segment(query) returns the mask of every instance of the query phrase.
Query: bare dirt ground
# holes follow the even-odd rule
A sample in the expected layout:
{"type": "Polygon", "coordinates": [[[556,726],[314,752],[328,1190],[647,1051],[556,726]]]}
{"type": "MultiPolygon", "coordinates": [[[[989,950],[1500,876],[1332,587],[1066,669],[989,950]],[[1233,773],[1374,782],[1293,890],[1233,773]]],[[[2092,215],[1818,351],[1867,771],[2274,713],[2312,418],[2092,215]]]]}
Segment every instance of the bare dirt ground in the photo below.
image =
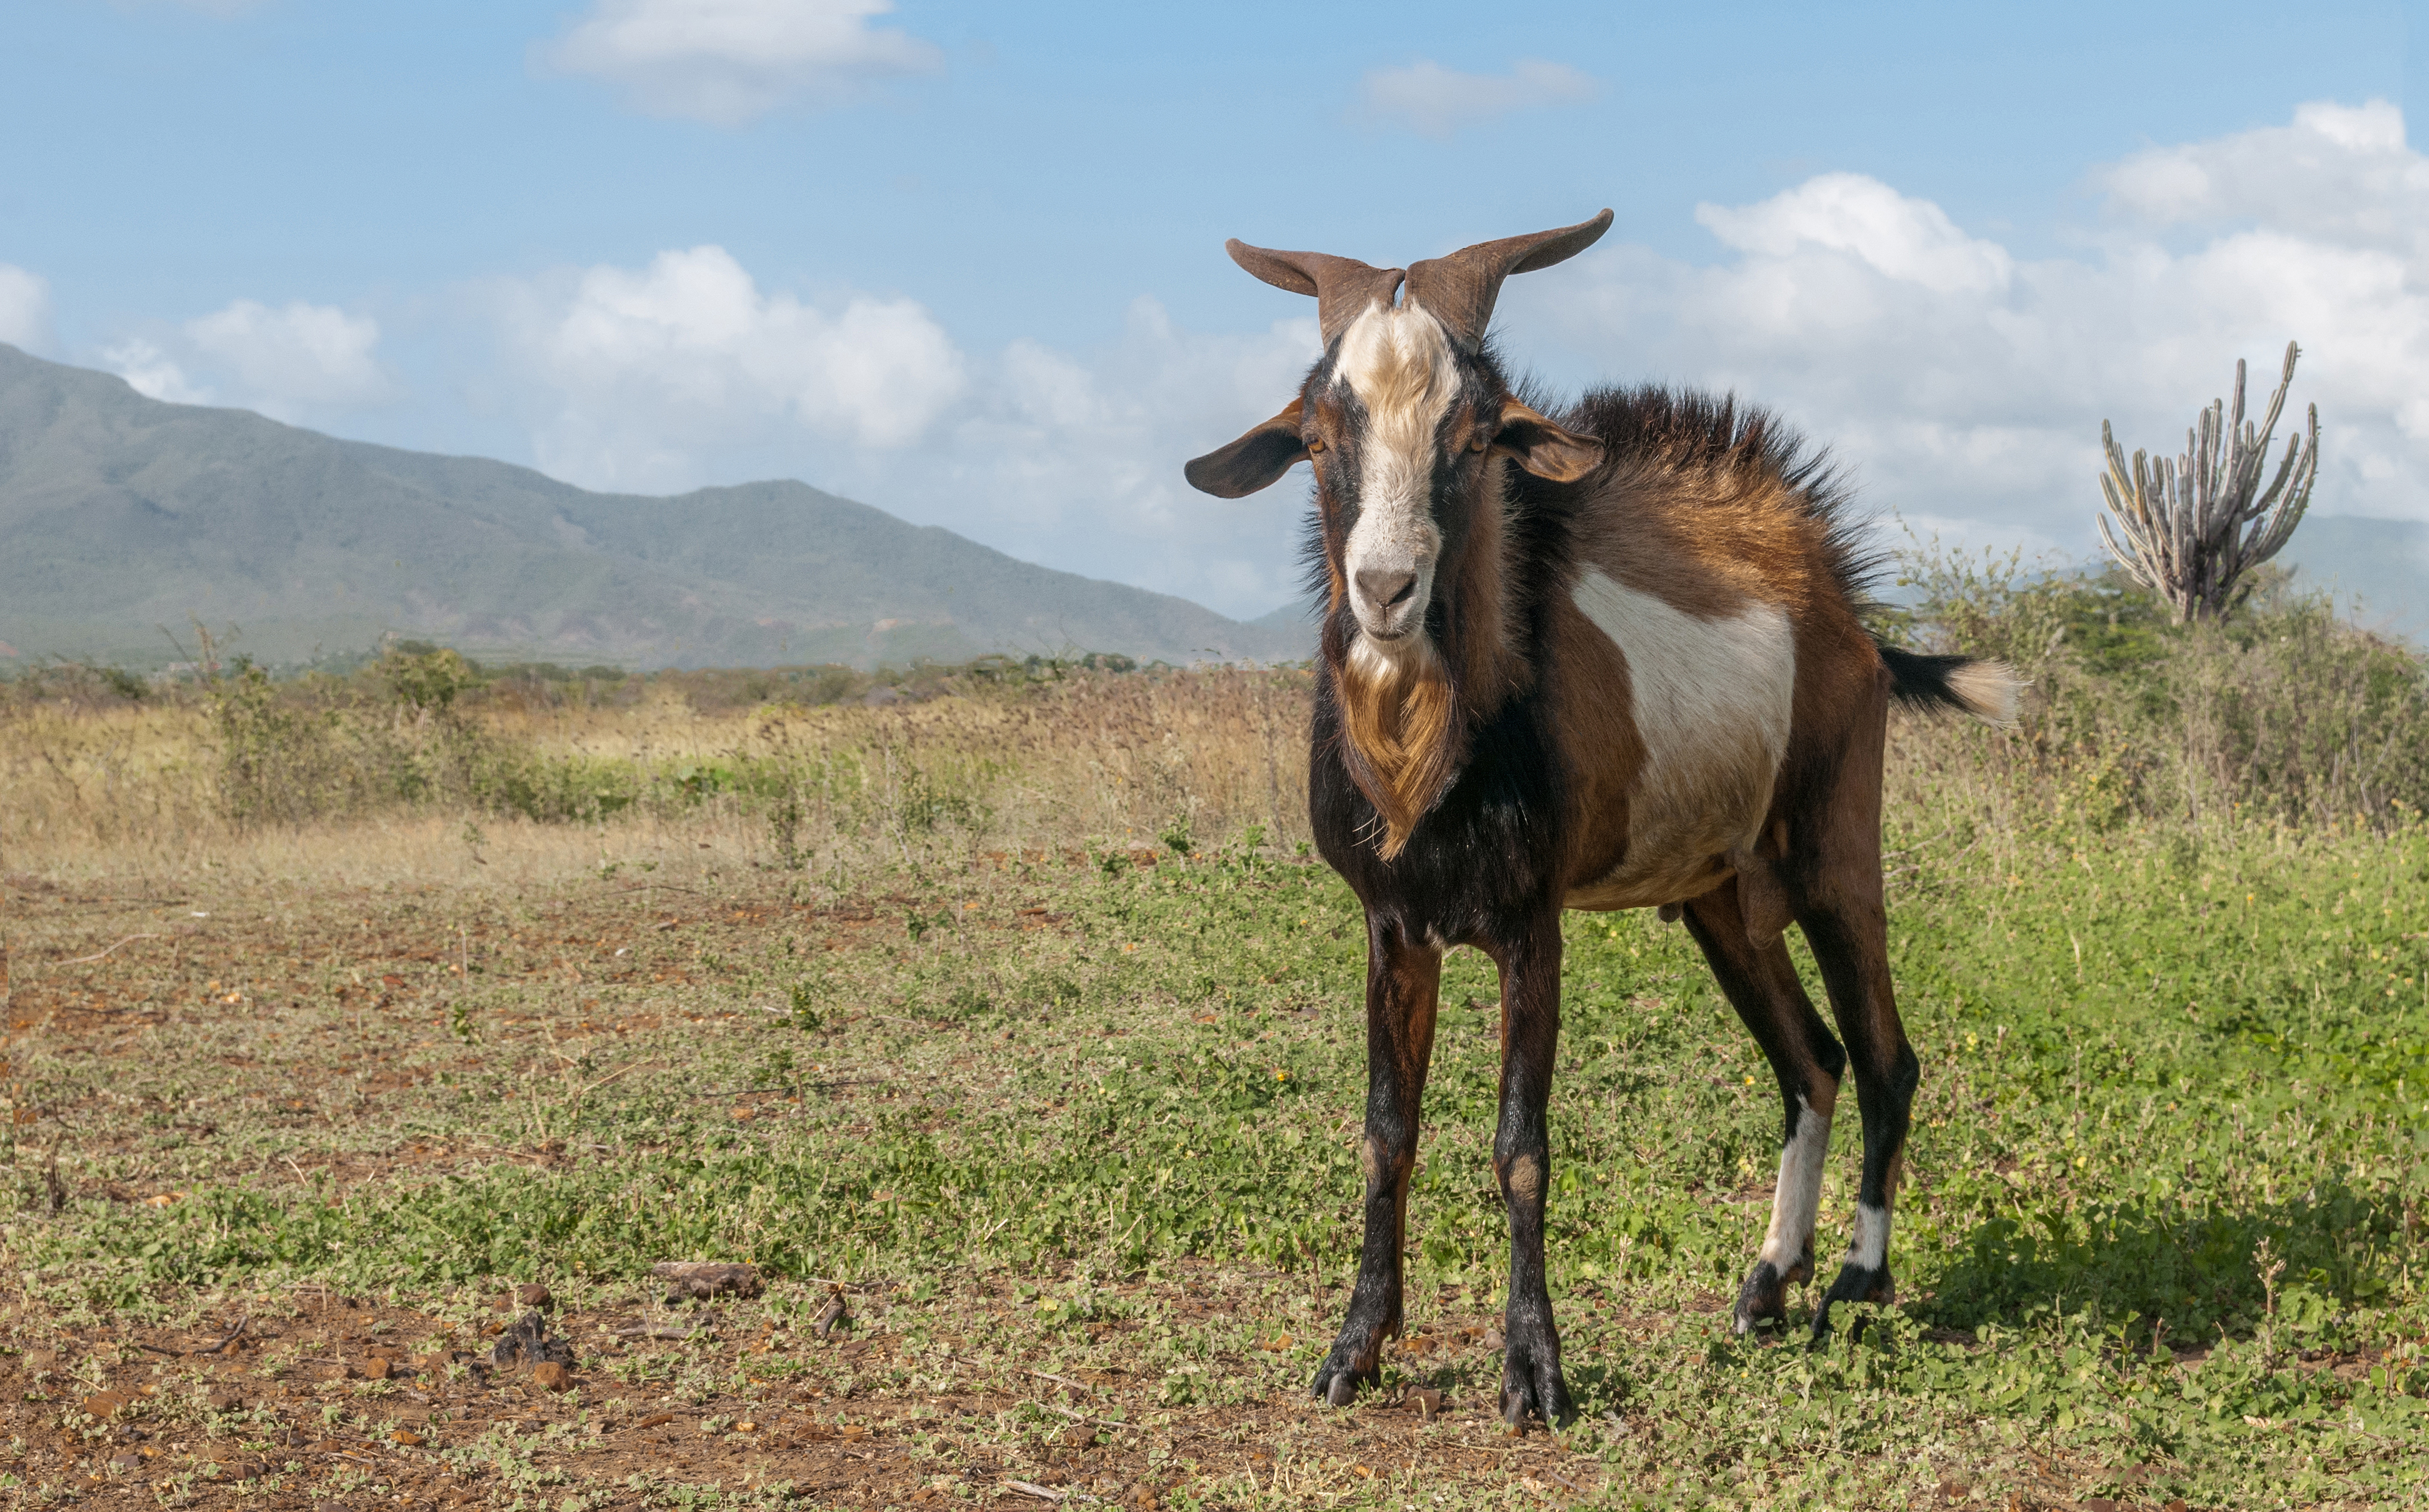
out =
{"type": "MultiPolygon", "coordinates": [[[[1718,1008],[1687,1015],[1669,935],[1580,932],[1572,1091],[1636,1119],[1571,1119],[1559,1307],[1578,1424],[1513,1436],[1497,1419],[1500,1216],[1481,1177],[1494,1080],[1488,966],[1447,966],[1422,1228],[1413,1229],[1409,1336],[1386,1352],[1386,1391],[1347,1411],[1320,1406],[1305,1389],[1340,1320],[1355,1239],[1354,1127],[1363,1069],[1355,907],[1312,866],[986,850],[825,880],[684,838],[541,878],[459,855],[456,875],[368,885],[208,876],[180,884],[3,878],[0,1252],[0,1504],[32,1506],[920,1507],[1457,1508],[1611,1505],[2076,1508],[2404,1504],[2347,1487],[2417,1481],[2416,1322],[2251,1341],[2181,1334],[2127,1351],[2088,1323],[1978,1335],[1892,1318],[1893,1349],[1821,1353],[1728,1339],[1722,1284],[1760,1230],[1765,1173],[1726,1150],[1772,1150],[1756,1054],[1718,1008]],[[648,1268],[680,1258],[758,1262],[763,1294],[670,1306],[648,1268]],[[1064,1160],[1054,1222],[1025,1252],[1009,1247],[1030,1159],[1064,1160]],[[1713,1257],[1630,1264],[1620,1194],[1713,1257]],[[563,1375],[498,1348],[526,1327],[570,1355],[563,1375]],[[1243,1261],[1302,1223],[1304,1265],[1243,1261]],[[837,1193],[822,1204],[798,1176],[832,1166],[837,1193]],[[1245,1229],[1188,1227],[1222,1203],[1245,1229]]],[[[2017,1185],[2059,1140],[2037,1126],[1939,1167],[2017,1185]]],[[[1954,1030],[1934,1043],[1924,1148],[1977,1092],[1954,1030]]],[[[1917,1184],[1912,1231],[1930,1234],[1939,1177],[1917,1184]]],[[[2045,1176],[2055,1192],[2091,1170],[2080,1157],[2045,1176]]]]}
{"type": "MultiPolygon", "coordinates": [[[[785,1333],[747,1303],[669,1313],[640,1297],[593,1297],[550,1315],[552,1329],[579,1343],[579,1362],[555,1390],[523,1369],[490,1366],[487,1340],[507,1314],[487,1323],[333,1294],[295,1294],[243,1316],[244,1333],[211,1356],[226,1329],[58,1328],[21,1311],[8,1320],[16,1374],[1,1421],[19,1477],[99,1502],[290,1508],[369,1504],[487,1506],[527,1487],[553,1505],[577,1487],[587,1506],[653,1505],[678,1486],[841,1506],[1101,1504],[1138,1507],[1325,1501],[1363,1484],[1429,1505],[1432,1488],[1491,1478],[1530,1497],[1558,1503],[1600,1485],[1600,1467],[1543,1434],[1512,1436],[1474,1400],[1439,1405],[1412,1397],[1339,1413],[1286,1391],[1231,1407],[1171,1409],[1159,1405],[1152,1384],[1110,1369],[968,1366],[918,1348],[918,1390],[870,1389],[866,1374],[901,1352],[882,1299],[848,1297],[869,1311],[826,1340],[785,1333]],[[662,1399],[616,1377],[615,1365],[680,1354],[686,1372],[721,1376],[725,1389],[662,1399]],[[326,1426],[323,1405],[345,1405],[346,1426],[326,1426]],[[653,1327],[680,1340],[618,1337],[653,1327]],[[423,1348],[435,1337],[480,1348],[423,1348]]],[[[1181,1313],[1237,1305],[1216,1288],[1177,1287],[1158,1302],[1181,1313]]],[[[1439,1348],[1479,1356],[1489,1320],[1436,1332],[1439,1348]]],[[[966,1306],[1012,1305],[1010,1294],[966,1299],[966,1306]]]]}
{"type": "MultiPolygon", "coordinates": [[[[1312,1401],[1302,1384],[1340,1300],[1318,1277],[1186,1260],[1093,1285],[1104,1321],[1040,1336],[1035,1276],[937,1275],[911,1305],[904,1281],[777,1281],[762,1298],[668,1307],[654,1286],[554,1277],[544,1329],[575,1356],[562,1380],[492,1358],[501,1333],[526,1314],[501,1275],[452,1288],[353,1289],[269,1274],[150,1292],[118,1308],[70,1284],[23,1289],[0,1313],[0,1465],[27,1504],[68,1503],[291,1508],[369,1505],[1296,1505],[1335,1501],[1435,1506],[1445,1487],[1524,1504],[1566,1502],[1600,1486],[1601,1466],[1548,1434],[1512,1435],[1491,1412],[1498,1340],[1489,1299],[1442,1298],[1398,1356],[1431,1379],[1345,1413],[1312,1401]],[[1234,1343],[1207,1361],[1242,1388],[1222,1405],[1170,1404],[1159,1372],[1125,1370],[1132,1335],[1214,1330],[1234,1343]],[[828,1296],[847,1310],[821,1332],[828,1296]]],[[[737,1015],[735,964],[786,932],[802,953],[892,961],[905,951],[906,896],[798,900],[773,880],[700,876],[640,884],[608,878],[506,898],[471,889],[111,889],[10,880],[8,1078],[21,1203],[16,1236],[177,1205],[201,1187],[240,1183],[328,1195],[512,1162],[556,1171],[613,1158],[584,1139],[562,1083],[654,1082],[737,1015]],[[471,1112],[432,1099],[485,1077],[536,1094],[528,1118],[506,1099],[471,1112]]],[[[995,868],[963,883],[947,905],[966,930],[1052,934],[1061,925],[1049,893],[995,868]]],[[[864,1063],[846,1028],[830,1037],[829,1099],[880,1106],[915,1066],[864,1063]]],[[[780,1088],[708,1088],[715,1118],[750,1131],[800,1116],[800,1096],[780,1088]]],[[[944,1044],[929,1074],[971,1058],[944,1044]]]]}

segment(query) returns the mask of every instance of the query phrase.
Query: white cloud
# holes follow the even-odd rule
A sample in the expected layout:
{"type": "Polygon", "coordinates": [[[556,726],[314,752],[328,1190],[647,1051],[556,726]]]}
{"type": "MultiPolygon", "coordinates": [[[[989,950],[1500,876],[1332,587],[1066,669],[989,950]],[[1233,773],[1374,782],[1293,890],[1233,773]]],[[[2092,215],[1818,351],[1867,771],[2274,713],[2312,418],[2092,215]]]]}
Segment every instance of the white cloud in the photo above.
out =
{"type": "Polygon", "coordinates": [[[919,448],[859,485],[859,498],[897,498],[935,520],[1030,559],[1183,595],[1231,615],[1257,616],[1297,596],[1298,523],[1307,498],[1303,472],[1252,499],[1222,501],[1191,490],[1181,474],[1182,461],[1219,446],[1285,404],[1320,348],[1311,307],[1246,336],[1194,332],[1177,325],[1156,300],[1141,297],[1128,308],[1120,336],[1100,348],[1073,352],[1017,341],[985,365],[936,446],[919,448]]]}
{"type": "Polygon", "coordinates": [[[504,326],[510,363],[523,376],[534,455],[543,469],[587,486],[657,493],[787,475],[1065,568],[1144,583],[1244,614],[1261,613],[1292,595],[1298,489],[1284,487],[1257,501],[1226,505],[1187,489],[1179,464],[1280,407],[1318,349],[1311,310],[1247,337],[1179,331],[1151,299],[1134,304],[1115,342],[1080,352],[1020,339],[993,353],[967,355],[916,302],[851,293],[818,305],[761,286],[729,253],[712,246],[662,254],[642,269],[594,268],[504,290],[504,326]]]}
{"type": "Polygon", "coordinates": [[[0,341],[32,352],[47,353],[54,345],[51,298],[45,279],[12,264],[0,263],[0,341]]]}
{"type": "Polygon", "coordinates": [[[267,8],[273,0],[108,0],[113,8],[123,11],[138,13],[166,9],[195,13],[212,20],[230,21],[267,8]]]}
{"type": "Polygon", "coordinates": [[[338,308],[295,302],[275,310],[250,300],[238,300],[222,310],[187,323],[184,335],[206,362],[228,375],[241,402],[281,418],[333,408],[351,408],[377,403],[388,394],[388,385],[373,354],[380,336],[377,321],[367,316],[353,316],[338,308]]]}
{"type": "MultiPolygon", "coordinates": [[[[2143,155],[2101,170],[2106,228],[2061,256],[2023,257],[1921,199],[1859,174],[1827,173],[1758,203],[1698,211],[1718,245],[1706,266],[1608,243],[1559,271],[1512,280],[1501,297],[1508,349],[1517,361],[1570,382],[1664,380],[1730,389],[1777,411],[1847,467],[1861,502],[1954,540],[2057,547],[2091,558],[2100,420],[2111,419],[2126,447],[2172,448],[2244,357],[2263,396],[2289,337],[2305,344],[2289,420],[2316,401],[2324,419],[2321,511],[2429,518],[2429,289],[2415,229],[2429,223],[2422,163],[2388,107],[2305,107],[2289,125],[2143,155]],[[2189,191],[2172,163],[2197,167],[2206,187],[2189,191]]],[[[537,294],[520,350],[551,397],[534,430],[543,465],[577,481],[661,490],[787,474],[1056,566],[1182,593],[1232,614],[1255,614],[1291,596],[1303,481],[1229,503],[1188,491],[1178,467],[1281,406],[1316,349],[1311,309],[1281,300],[1285,320],[1252,335],[1193,333],[1141,299],[1115,341],[1084,350],[1029,340],[966,356],[917,305],[854,296],[818,307],[760,289],[732,257],[710,248],[665,255],[644,270],[593,270],[537,294]]]]}
{"type": "Polygon", "coordinates": [[[590,11],[543,55],[560,71],[596,77],[622,87],[635,105],[651,114],[694,119],[727,127],[742,125],[789,103],[827,106],[850,98],[875,80],[933,71],[942,63],[937,48],[899,29],[871,27],[869,19],[892,11],[892,0],[596,0],[590,11]]]}
{"type": "Polygon", "coordinates": [[[1567,65],[1538,59],[1521,59],[1502,75],[1460,73],[1425,58],[1408,65],[1373,69],[1363,77],[1361,93],[1363,109],[1370,118],[1441,140],[1462,129],[1522,109],[1592,99],[1600,88],[1595,80],[1567,65]]]}
{"type": "Polygon", "coordinates": [[[174,403],[221,403],[248,408],[291,423],[324,421],[339,412],[379,405],[396,397],[395,386],[374,353],[381,335],[376,320],[334,307],[295,301],[276,309],[250,300],[237,300],[221,309],[169,330],[127,337],[101,350],[100,358],[141,394],[174,403]]]}
{"type": "Polygon", "coordinates": [[[1821,175],[1790,191],[1751,206],[1731,208],[1707,204],[1697,206],[1696,219],[1730,248],[1772,257],[1790,258],[1808,247],[1848,253],[1892,279],[1910,281],[1937,292],[1998,290],[2008,286],[2013,260],[1996,244],[1965,237],[1935,204],[1905,197],[1876,180],[1844,173],[1821,175]]]}
{"type": "Polygon", "coordinates": [[[2316,401],[2323,420],[2321,511],[2429,518],[2429,158],[2404,144],[2401,114],[2378,102],[2360,107],[2305,105],[2290,124],[2140,154],[2093,175],[2107,194],[2107,229],[2076,255],[2027,260],[1956,226],[1937,205],[1856,174],[1826,174],[1755,205],[1698,209],[1728,255],[1698,267],[1625,244],[1588,253],[1578,276],[1514,279],[1502,298],[1511,349],[1578,379],[1656,378],[1729,388],[1777,410],[1852,466],[1864,503],[1987,540],[2049,540],[2090,557],[2101,419],[2111,419],[2124,446],[2176,449],[2198,408],[2227,390],[2239,356],[2250,362],[2255,404],[2264,402],[2289,337],[2305,347],[2288,419],[2316,401]]]}
{"type": "Polygon", "coordinates": [[[2403,112],[2385,101],[2373,101],[2357,107],[2317,102],[2299,107],[2290,124],[2136,154],[2094,175],[2120,218],[2149,226],[2211,226],[2256,222],[2420,255],[2429,226],[2429,160],[2406,145],[2403,112]]]}
{"type": "Polygon", "coordinates": [[[166,403],[194,404],[208,403],[213,399],[209,389],[191,384],[179,364],[154,343],[136,337],[104,349],[100,354],[104,363],[126,381],[139,394],[166,403]]]}
{"type": "Polygon", "coordinates": [[[554,398],[536,442],[543,467],[587,485],[625,488],[686,487],[708,474],[719,451],[812,436],[879,451],[903,446],[921,434],[965,386],[965,359],[943,331],[916,302],[854,295],[830,312],[785,293],[763,294],[749,272],[719,246],[662,253],[643,271],[600,266],[545,285],[510,290],[510,338],[517,360],[554,398]]]}
{"type": "MultiPolygon", "coordinates": [[[[2318,402],[2325,436],[2321,511],[2429,518],[2429,278],[2421,260],[2429,180],[2389,107],[2305,107],[2288,125],[2139,154],[2093,174],[2105,197],[2100,223],[2062,255],[2024,257],[1922,199],[1858,174],[1826,174],[1755,204],[1700,209],[1716,247],[1703,265],[1609,241],[1558,271],[1512,280],[1501,297],[1508,349],[1517,362],[1568,382],[1667,380],[1731,389],[1773,408],[1848,466],[1863,502],[1946,538],[2092,552],[2100,419],[2132,446],[2171,447],[2244,356],[2264,394],[2289,337],[2306,348],[2290,410],[2318,402]]],[[[1112,340],[1084,348],[1031,339],[968,352],[915,299],[851,289],[816,294],[768,287],[720,247],[668,251],[639,266],[581,268],[492,290],[504,365],[472,384],[525,432],[540,467],[585,485],[652,492],[788,476],[1063,568],[1183,594],[1231,615],[1256,615],[1293,596],[1305,472],[1248,500],[1219,501],[1188,490],[1179,467],[1281,406],[1317,349],[1312,303],[1274,296],[1275,323],[1239,334],[1192,331],[1142,297],[1112,340]]],[[[338,404],[380,392],[373,321],[336,310],[242,304],[107,353],[133,383],[163,398],[260,403],[266,389],[338,404]]]]}

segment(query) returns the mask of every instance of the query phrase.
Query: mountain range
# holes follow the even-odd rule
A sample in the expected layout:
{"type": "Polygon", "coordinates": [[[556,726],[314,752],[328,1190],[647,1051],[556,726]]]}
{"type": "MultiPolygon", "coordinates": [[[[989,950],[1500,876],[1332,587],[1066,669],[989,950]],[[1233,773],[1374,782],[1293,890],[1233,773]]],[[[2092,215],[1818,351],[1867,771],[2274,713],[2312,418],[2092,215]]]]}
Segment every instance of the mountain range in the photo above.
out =
{"type": "Polygon", "coordinates": [[[1172,662],[1297,659],[1312,653],[1313,630],[1295,607],[1246,624],[1182,599],[1028,564],[938,527],[923,527],[793,481],[764,482],[657,498],[593,493],[502,462],[421,453],[331,437],[240,410],[158,403],[109,374],[51,363],[0,344],[0,666],[55,655],[140,666],[175,659],[192,618],[266,665],[369,649],[387,632],[443,641],[473,655],[657,666],[955,661],[984,652],[1109,651],[1172,662]]]}
{"type": "MultiPolygon", "coordinates": [[[[331,437],[240,410],[159,403],[110,374],[44,361],[0,343],[0,668],[55,656],[140,667],[175,660],[195,618],[237,650],[272,665],[369,649],[388,633],[443,641],[478,657],[665,666],[953,662],[984,652],[1109,651],[1165,662],[1295,660],[1313,654],[1314,625],[1297,604],[1243,623],[1180,598],[1028,564],[938,527],[923,527],[793,481],[762,482],[659,498],[593,493],[504,462],[422,453],[331,437]]],[[[2313,515],[2298,530],[2283,558],[2375,628],[2429,637],[2429,524],[2313,515]]]]}

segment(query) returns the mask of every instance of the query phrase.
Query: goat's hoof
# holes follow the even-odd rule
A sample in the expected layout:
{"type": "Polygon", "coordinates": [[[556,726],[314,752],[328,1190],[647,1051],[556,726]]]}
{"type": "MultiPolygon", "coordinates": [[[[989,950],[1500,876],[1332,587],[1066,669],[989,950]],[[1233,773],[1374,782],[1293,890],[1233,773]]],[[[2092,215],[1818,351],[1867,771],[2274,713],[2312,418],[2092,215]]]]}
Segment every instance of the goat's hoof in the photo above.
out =
{"type": "Polygon", "coordinates": [[[1362,1365],[1353,1351],[1337,1343],[1316,1373],[1313,1385],[1313,1395],[1333,1406],[1346,1407],[1353,1405],[1362,1388],[1380,1388],[1380,1362],[1370,1356],[1368,1362],[1362,1365]]]}
{"type": "Polygon", "coordinates": [[[1733,1310],[1734,1331],[1741,1336],[1754,1333],[1762,1328],[1782,1325],[1786,1321],[1786,1303],[1791,1282],[1767,1260],[1760,1260],[1747,1274],[1733,1310]]]}
{"type": "Polygon", "coordinates": [[[1511,1337],[1505,1356],[1500,1404],[1502,1417],[1512,1427],[1523,1431],[1531,1419],[1555,1426],[1565,1426],[1578,1417],[1559,1364],[1559,1347],[1556,1337],[1530,1340],[1511,1337]]]}
{"type": "MultiPolygon", "coordinates": [[[[1894,1284],[1887,1265],[1873,1268],[1845,1263],[1817,1307],[1812,1328],[1812,1341],[1817,1347],[1826,1340],[1831,1331],[1830,1311],[1837,1303],[1867,1302],[1885,1306],[1894,1299],[1894,1284]]],[[[1849,1330],[1851,1340],[1861,1339],[1864,1322],[1859,1318],[1849,1330]]]]}

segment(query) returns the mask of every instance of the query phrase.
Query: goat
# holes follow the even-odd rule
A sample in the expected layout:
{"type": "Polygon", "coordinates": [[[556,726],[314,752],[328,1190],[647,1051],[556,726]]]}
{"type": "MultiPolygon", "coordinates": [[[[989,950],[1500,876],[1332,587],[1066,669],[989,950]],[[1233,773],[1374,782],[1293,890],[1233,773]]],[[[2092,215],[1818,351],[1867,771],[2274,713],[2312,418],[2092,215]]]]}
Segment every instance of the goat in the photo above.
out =
{"type": "Polygon", "coordinates": [[[1324,352],[1282,412],[1184,468],[1194,487],[1228,499],[1260,490],[1306,459],[1315,473],[1308,557],[1324,603],[1311,736],[1310,811],[1315,844],[1364,905],[1369,947],[1363,1253],[1345,1324],[1313,1382],[1316,1395],[1342,1406],[1379,1379],[1381,1344],[1400,1330],[1406,1209],[1445,949],[1474,945],[1500,973],[1502,1064],[1493,1168],[1506,1206],[1512,1246],[1500,1409],[1512,1424],[1574,1417],[1545,1275],[1548,1097],[1560,1016],[1562,911],[1655,908],[1685,923],[1777,1076],[1786,1129],[1770,1226],[1733,1309],[1739,1331],[1785,1323],[1789,1290],[1814,1277],[1813,1224],[1837,1095],[1851,1057],[1864,1134],[1854,1236],[1811,1323],[1818,1339],[1838,1302],[1891,1299],[1890,1220],[1919,1066],[1895,1011],[1888,964],[1878,836],[1888,703],[1959,709],[1996,724],[2011,720],[2017,683],[2004,666],[1882,646],[1864,625],[1866,562],[1826,462],[1760,410],[1689,391],[1595,389],[1553,417],[1511,386],[1485,333],[1503,279],[1574,256],[1610,226],[1609,209],[1579,225],[1481,244],[1402,269],[1228,242],[1232,258],[1263,281],[1316,298],[1324,352]],[[1811,945],[1844,1046],[1815,1013],[1781,937],[1793,920],[1811,945]]]}

